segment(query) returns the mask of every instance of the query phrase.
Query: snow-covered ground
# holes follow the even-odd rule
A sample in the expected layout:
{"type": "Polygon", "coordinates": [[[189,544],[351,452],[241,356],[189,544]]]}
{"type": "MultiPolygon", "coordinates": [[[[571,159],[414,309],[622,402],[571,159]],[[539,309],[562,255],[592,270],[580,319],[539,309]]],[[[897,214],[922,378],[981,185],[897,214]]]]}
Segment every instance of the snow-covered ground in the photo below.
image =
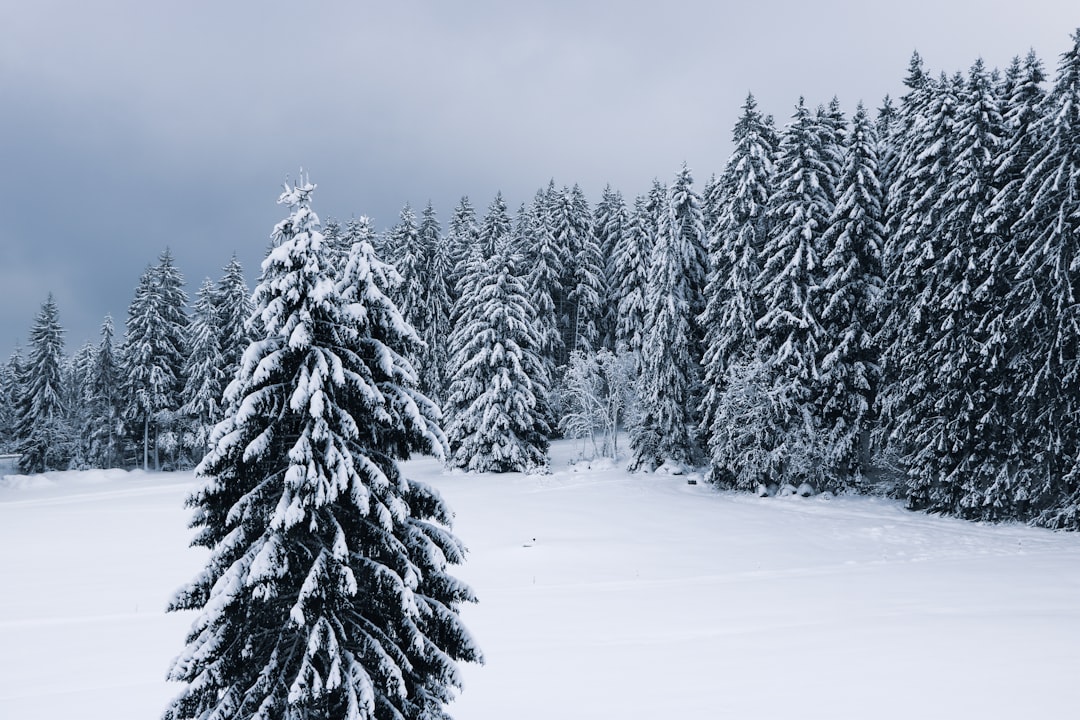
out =
{"type": "MultiPolygon", "coordinates": [[[[1080,672],[1080,537],[1015,526],[985,526],[906,512],[893,502],[864,498],[766,499],[723,493],[667,475],[630,475],[609,463],[569,466],[574,447],[558,443],[549,476],[444,474],[430,459],[410,462],[408,472],[439,487],[457,513],[456,531],[472,549],[469,561],[457,574],[473,584],[481,600],[464,614],[487,655],[487,665],[465,667],[466,690],[450,710],[458,720],[628,718],[999,718],[1072,717],[1076,712],[1076,685],[1080,672]]],[[[0,483],[0,719],[126,720],[156,718],[177,689],[163,681],[167,664],[180,649],[192,615],[162,612],[172,593],[201,567],[205,552],[190,548],[184,497],[194,484],[190,474],[95,472],[7,478],[0,483]]]]}

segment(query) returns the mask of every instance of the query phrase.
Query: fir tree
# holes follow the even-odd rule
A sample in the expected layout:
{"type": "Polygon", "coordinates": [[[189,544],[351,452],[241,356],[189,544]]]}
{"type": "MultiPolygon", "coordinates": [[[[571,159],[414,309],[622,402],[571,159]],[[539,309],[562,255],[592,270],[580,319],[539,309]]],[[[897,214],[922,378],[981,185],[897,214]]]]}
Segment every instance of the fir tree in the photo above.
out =
{"type": "Polygon", "coordinates": [[[713,458],[711,477],[716,481],[729,472],[724,460],[731,450],[724,446],[724,420],[719,420],[721,404],[737,401],[739,396],[728,396],[727,377],[729,368],[735,363],[747,361],[758,354],[756,323],[762,314],[756,283],[761,270],[759,256],[768,234],[766,212],[771,193],[774,158],[765,119],[758,110],[754,96],[749,94],[733,132],[734,150],[711,196],[713,231],[708,235],[709,271],[705,291],[706,307],[700,321],[705,333],[703,364],[705,391],[701,406],[701,434],[707,438],[713,458]]]}
{"type": "Polygon", "coordinates": [[[217,343],[222,359],[221,373],[226,387],[237,375],[240,367],[241,356],[254,337],[253,330],[249,325],[254,309],[250,292],[244,278],[243,268],[234,254],[230,261],[223,269],[223,274],[218,282],[212,299],[216,314],[214,326],[217,332],[217,343]]]}
{"type": "Polygon", "coordinates": [[[1041,523],[1058,528],[1080,529],[1080,322],[1080,307],[1075,300],[1080,292],[1080,249],[1076,243],[1080,233],[1080,29],[1073,34],[1073,46],[1060,57],[1057,74],[1035,133],[1040,140],[1026,167],[1025,177],[1017,195],[1023,211],[1014,228],[1022,251],[1018,261],[1017,282],[1013,285],[1011,302],[1019,311],[1010,330],[1023,341],[1014,362],[1024,373],[1019,405],[1012,410],[1024,436],[1019,440],[1038,463],[1038,477],[1024,483],[1031,491],[1021,496],[1041,523]]]}
{"type": "Polygon", "coordinates": [[[450,221],[445,241],[451,269],[448,277],[451,290],[451,298],[455,303],[462,293],[460,283],[467,270],[469,255],[479,235],[479,228],[477,223],[475,211],[468,197],[463,196],[454,211],[450,221]]]}
{"type": "Polygon", "coordinates": [[[459,682],[454,661],[480,659],[458,616],[458,605],[473,599],[470,589],[446,573],[447,564],[461,562],[464,547],[447,529],[450,515],[435,491],[402,477],[397,462],[416,450],[440,452],[444,444],[434,405],[414,389],[416,379],[403,356],[416,337],[383,291],[396,273],[376,259],[370,243],[355,243],[339,283],[331,280],[329,254],[310,205],[311,183],[286,188],[281,198],[294,212],[274,229],[274,248],[265,261],[256,299],[266,335],[248,348],[227,416],[214,433],[215,446],[197,470],[206,482],[190,499],[199,533],[196,543],[212,549],[206,570],[178,595],[171,609],[199,609],[184,652],[173,662],[168,677],[187,685],[166,711],[165,718],[446,718],[443,707],[459,682]]]}
{"type": "Polygon", "coordinates": [[[120,361],[115,352],[113,339],[115,332],[112,317],[107,315],[102,324],[100,340],[96,350],[90,388],[90,415],[93,431],[91,442],[90,462],[96,467],[105,468],[116,467],[121,461],[121,441],[123,430],[123,403],[120,361]]]}
{"type": "Polygon", "coordinates": [[[769,204],[770,232],[762,252],[762,272],[757,283],[764,312],[757,322],[763,358],[768,368],[768,385],[780,404],[776,417],[777,426],[770,434],[778,444],[771,449],[777,481],[797,484],[821,472],[813,407],[822,333],[818,293],[821,270],[820,246],[833,208],[828,196],[830,156],[822,148],[819,127],[801,99],[784,134],[777,159],[774,192],[769,204]]]}
{"type": "MultiPolygon", "coordinates": [[[[631,429],[632,467],[653,469],[669,461],[684,465],[694,463],[696,454],[696,400],[694,393],[699,384],[696,323],[694,310],[696,298],[694,280],[701,272],[698,254],[683,218],[677,213],[686,203],[684,191],[674,188],[665,206],[651,258],[645,297],[646,310],[639,382],[640,417],[631,429]]],[[[689,225],[695,231],[701,226],[699,213],[697,223],[689,225]]]]}
{"type": "Polygon", "coordinates": [[[607,185],[604,190],[601,200],[596,207],[594,225],[602,265],[604,272],[602,307],[599,324],[599,342],[602,347],[614,350],[616,346],[616,338],[619,319],[620,279],[617,268],[616,255],[618,251],[624,244],[624,237],[630,230],[630,219],[622,195],[607,185]]]}
{"type": "Polygon", "coordinates": [[[560,192],[549,188],[548,205],[549,221],[555,245],[561,255],[562,273],[561,284],[562,290],[556,309],[562,341],[562,352],[556,359],[557,365],[564,365],[568,359],[568,353],[575,349],[587,350],[595,347],[598,340],[597,324],[601,310],[601,301],[604,291],[600,253],[593,230],[592,217],[582,192],[576,184],[572,189],[564,186],[560,192]]]}
{"type": "Polygon", "coordinates": [[[447,247],[442,238],[440,225],[433,207],[429,202],[423,213],[419,229],[419,240],[427,259],[426,291],[422,299],[426,309],[422,314],[425,319],[425,324],[414,324],[424,344],[418,367],[421,391],[439,403],[445,395],[447,383],[447,340],[451,331],[451,321],[453,309],[449,282],[450,260],[447,247]]]}
{"type": "Polygon", "coordinates": [[[222,356],[219,340],[222,334],[218,326],[220,315],[215,303],[215,287],[208,277],[198,291],[192,318],[188,328],[187,356],[184,370],[185,384],[180,395],[181,406],[180,413],[190,418],[190,437],[186,439],[184,445],[201,458],[209,448],[210,431],[219,419],[222,399],[228,380],[225,374],[226,363],[222,356]]]}
{"type": "Polygon", "coordinates": [[[24,386],[18,400],[16,433],[18,437],[19,467],[23,473],[40,473],[49,470],[66,469],[71,456],[72,436],[63,399],[65,392],[62,375],[64,362],[63,341],[64,332],[58,321],[58,309],[51,293],[42,307],[31,330],[29,353],[21,373],[20,383],[24,386]]]}
{"type": "Polygon", "coordinates": [[[649,216],[646,196],[636,198],[634,211],[629,220],[629,226],[614,249],[611,265],[612,291],[617,308],[618,319],[615,330],[616,345],[623,347],[636,355],[640,353],[643,341],[645,320],[645,290],[648,280],[648,269],[655,238],[655,230],[649,216]]]}
{"type": "Polygon", "coordinates": [[[451,418],[449,433],[453,465],[476,472],[530,471],[547,467],[548,428],[537,399],[546,395],[549,380],[539,354],[540,339],[527,288],[518,268],[522,258],[510,254],[507,242],[496,242],[501,250],[475,267],[476,276],[465,281],[466,292],[461,301],[463,309],[451,339],[453,373],[448,402],[451,418]]]}
{"type": "Polygon", "coordinates": [[[829,464],[826,470],[827,483],[834,489],[841,489],[861,479],[863,467],[862,449],[873,420],[872,412],[880,379],[875,333],[876,309],[880,301],[883,287],[881,256],[883,240],[884,192],[878,178],[877,143],[875,129],[861,103],[852,121],[844,163],[838,176],[838,201],[823,239],[820,363],[816,392],[818,407],[816,413],[825,458],[829,464]]]}
{"type": "Polygon", "coordinates": [[[0,453],[11,453],[15,450],[17,443],[17,415],[18,399],[20,394],[21,356],[17,347],[12,353],[8,361],[0,366],[0,453]]]}

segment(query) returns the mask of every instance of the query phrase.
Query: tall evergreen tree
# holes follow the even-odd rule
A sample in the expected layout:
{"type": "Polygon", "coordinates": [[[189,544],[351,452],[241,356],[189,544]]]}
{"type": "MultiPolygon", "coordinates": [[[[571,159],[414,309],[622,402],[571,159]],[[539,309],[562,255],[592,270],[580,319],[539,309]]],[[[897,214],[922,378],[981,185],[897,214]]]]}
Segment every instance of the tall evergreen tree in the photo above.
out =
{"type": "Polygon", "coordinates": [[[547,201],[550,225],[556,248],[560,251],[563,274],[561,280],[562,291],[556,309],[562,341],[562,352],[557,359],[557,365],[565,365],[570,351],[577,349],[587,350],[595,347],[599,339],[597,324],[601,311],[601,302],[604,292],[601,260],[588,205],[580,188],[576,185],[572,188],[564,187],[559,192],[550,187],[547,201]]]}
{"type": "Polygon", "coordinates": [[[634,212],[630,215],[628,226],[613,251],[610,267],[611,291],[617,310],[617,321],[615,329],[616,345],[625,347],[629,352],[639,355],[643,342],[646,310],[645,305],[645,290],[648,280],[649,265],[655,238],[655,230],[649,216],[646,196],[639,196],[635,201],[634,212]]]}
{"type": "Polygon", "coordinates": [[[254,337],[254,331],[249,325],[254,309],[251,294],[246,283],[242,266],[234,254],[229,262],[223,269],[223,274],[217,284],[212,300],[216,314],[214,326],[217,332],[217,343],[222,359],[221,373],[226,387],[238,374],[243,353],[254,337]]]}
{"type": "Polygon", "coordinates": [[[616,338],[619,319],[620,280],[616,266],[616,254],[624,242],[624,235],[630,231],[630,219],[622,195],[607,185],[604,190],[601,200],[596,206],[594,225],[604,276],[603,282],[604,294],[601,303],[601,311],[598,329],[600,345],[610,350],[614,350],[616,346],[616,338]]]}
{"type": "Polygon", "coordinates": [[[8,361],[0,366],[0,453],[13,453],[17,445],[17,410],[21,384],[21,353],[17,347],[12,353],[8,361]]]}
{"type": "Polygon", "coordinates": [[[451,339],[453,373],[448,402],[451,419],[449,430],[453,465],[476,472],[528,471],[547,467],[548,429],[541,403],[549,384],[545,366],[539,355],[540,341],[534,310],[529,302],[529,293],[519,268],[521,258],[511,254],[507,242],[497,242],[498,252],[475,267],[476,277],[465,280],[466,293],[462,298],[463,311],[451,339]]]}
{"type": "Polygon", "coordinates": [[[653,469],[668,461],[684,465],[693,463],[697,452],[695,411],[697,402],[694,394],[699,385],[699,365],[701,358],[697,351],[697,332],[694,309],[697,298],[694,281],[701,273],[699,254],[692,238],[701,227],[699,207],[696,222],[688,222],[680,212],[689,202],[685,196],[685,191],[674,186],[665,206],[651,257],[645,297],[645,322],[640,364],[639,395],[641,416],[631,429],[632,467],[653,469]]]}
{"type": "Polygon", "coordinates": [[[863,468],[862,449],[873,420],[872,412],[880,379],[879,359],[875,338],[876,309],[883,291],[881,260],[884,230],[884,192],[878,177],[877,140],[874,126],[861,102],[852,121],[844,163],[838,177],[838,200],[828,227],[823,236],[820,317],[821,326],[819,376],[815,393],[818,405],[816,416],[827,462],[826,481],[834,489],[841,489],[860,479],[863,468]]]}
{"type": "Polygon", "coordinates": [[[218,342],[222,334],[218,325],[220,317],[219,309],[215,304],[216,289],[208,277],[198,291],[193,314],[188,329],[187,352],[184,370],[185,384],[180,394],[181,407],[179,412],[189,419],[189,435],[184,444],[197,458],[201,458],[209,449],[210,432],[220,418],[222,398],[229,379],[225,374],[226,364],[218,342]]]}
{"type": "Polygon", "coordinates": [[[165,718],[446,718],[443,706],[459,683],[455,661],[481,657],[458,618],[458,605],[473,599],[470,589],[446,573],[446,565],[461,561],[464,547],[447,529],[451,515],[433,490],[403,477],[396,462],[416,450],[440,452],[444,445],[435,406],[414,389],[416,380],[403,354],[417,339],[383,290],[396,274],[376,259],[370,243],[355,243],[339,283],[331,279],[326,245],[310,206],[311,183],[286,188],[281,199],[293,213],[274,229],[274,248],[265,261],[256,299],[266,336],[249,347],[226,419],[215,432],[215,447],[198,468],[205,484],[190,498],[199,532],[196,543],[212,549],[207,567],[176,599],[171,608],[200,610],[183,653],[173,663],[168,677],[187,685],[166,711],[165,718]]]}
{"type": "Polygon", "coordinates": [[[447,342],[452,326],[451,320],[453,309],[449,280],[450,266],[448,249],[443,240],[440,224],[430,201],[423,212],[419,228],[419,241],[427,259],[426,292],[423,297],[425,322],[421,324],[413,323],[424,344],[420,356],[418,371],[421,391],[439,403],[444,398],[447,385],[447,342]]]}
{"type": "Polygon", "coordinates": [[[929,427],[920,427],[921,418],[934,416],[930,405],[938,390],[934,376],[937,370],[929,359],[939,334],[932,320],[935,302],[946,279],[939,259],[944,257],[946,240],[939,231],[944,225],[956,156],[957,82],[943,76],[930,90],[930,100],[920,121],[910,128],[915,137],[906,139],[904,150],[905,164],[889,199],[893,228],[888,244],[892,245],[892,267],[888,271],[889,310],[883,321],[880,344],[887,379],[880,397],[882,440],[908,470],[908,503],[915,508],[925,508],[934,503],[932,485],[938,481],[939,471],[933,464],[946,458],[948,445],[929,427]]]}
{"type": "Polygon", "coordinates": [[[709,271],[705,292],[706,307],[700,321],[705,333],[703,364],[705,392],[700,409],[702,434],[707,438],[713,458],[712,471],[714,480],[727,471],[719,457],[729,454],[717,421],[721,404],[735,401],[735,396],[728,396],[726,376],[734,363],[747,361],[758,354],[756,323],[762,314],[756,283],[761,270],[759,256],[768,233],[767,212],[775,160],[767,126],[752,94],[747,97],[733,132],[734,149],[711,197],[714,219],[712,232],[708,235],[709,271]]]}
{"type": "Polygon", "coordinates": [[[90,388],[90,414],[93,430],[91,445],[90,461],[95,467],[106,468],[116,467],[121,461],[121,440],[123,432],[123,399],[120,361],[114,348],[114,326],[112,317],[107,315],[102,324],[100,340],[96,350],[90,388]]]}
{"type": "Polygon", "coordinates": [[[1025,177],[1017,195],[1023,213],[1014,227],[1022,252],[1018,264],[1017,280],[1012,289],[1012,302],[1019,311],[1011,330],[1024,341],[1014,362],[1018,368],[1026,371],[1014,417],[1024,432],[1021,442],[1038,464],[1038,482],[1029,482],[1031,497],[1023,497],[1041,522],[1051,527],[1080,528],[1080,307],[1076,299],[1080,294],[1080,168],[1080,30],[1075,31],[1071,48],[1061,55],[1056,77],[1034,134],[1041,139],[1027,165],[1025,177]]]}
{"type": "Polygon", "coordinates": [[[769,204],[770,232],[762,252],[762,272],[757,283],[764,312],[756,325],[761,334],[762,357],[768,366],[767,380],[780,404],[775,417],[777,424],[772,433],[776,446],[768,449],[775,461],[774,481],[797,483],[821,472],[813,406],[822,336],[818,290],[822,269],[819,249],[833,209],[828,193],[831,156],[822,147],[818,124],[801,99],[791,121],[785,130],[777,159],[774,192],[769,204]]]}
{"type": "Polygon", "coordinates": [[[22,389],[17,408],[17,433],[20,470],[25,473],[40,473],[48,470],[65,469],[71,456],[72,436],[63,399],[65,393],[62,374],[64,361],[63,340],[64,331],[59,324],[57,306],[51,293],[42,306],[31,330],[29,352],[21,374],[22,389]]]}
{"type": "Polygon", "coordinates": [[[464,195],[455,208],[449,224],[446,239],[447,250],[451,268],[449,275],[449,280],[452,291],[451,296],[452,301],[456,302],[461,294],[460,283],[467,269],[469,255],[479,235],[479,227],[477,223],[475,211],[468,197],[464,195]]]}

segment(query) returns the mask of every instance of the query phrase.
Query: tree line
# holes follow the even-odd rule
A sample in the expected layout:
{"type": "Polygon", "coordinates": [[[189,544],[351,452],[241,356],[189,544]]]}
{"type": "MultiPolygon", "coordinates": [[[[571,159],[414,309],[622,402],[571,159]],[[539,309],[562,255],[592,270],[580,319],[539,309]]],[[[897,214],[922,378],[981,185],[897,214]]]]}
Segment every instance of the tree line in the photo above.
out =
{"type": "MultiPolygon", "coordinates": [[[[1020,519],[1074,530],[1080,522],[1080,280],[1080,31],[1050,81],[1034,52],[998,72],[976,61],[966,73],[932,74],[914,54],[901,98],[846,116],[837,100],[815,107],[801,99],[782,128],[748,96],[733,130],[733,153],[722,171],[698,189],[688,167],[629,202],[609,186],[592,208],[579,187],[550,184],[512,214],[500,194],[480,213],[463,197],[444,229],[430,203],[418,216],[408,204],[393,227],[377,235],[364,217],[323,227],[331,268],[345,268],[352,248],[365,241],[397,274],[387,293],[420,340],[408,355],[421,392],[441,407],[452,465],[476,471],[543,470],[549,438],[561,434],[604,438],[598,447],[610,453],[618,428],[629,430],[631,467],[707,466],[709,480],[722,487],[761,492],[864,492],[884,487],[915,508],[979,519],[1020,519]]],[[[28,357],[15,356],[3,371],[3,441],[22,454],[24,468],[193,464],[204,452],[224,394],[260,324],[235,260],[217,284],[205,283],[188,314],[181,279],[167,251],[139,282],[122,344],[107,320],[100,341],[65,360],[54,302],[46,302],[32,330],[28,357]]]]}

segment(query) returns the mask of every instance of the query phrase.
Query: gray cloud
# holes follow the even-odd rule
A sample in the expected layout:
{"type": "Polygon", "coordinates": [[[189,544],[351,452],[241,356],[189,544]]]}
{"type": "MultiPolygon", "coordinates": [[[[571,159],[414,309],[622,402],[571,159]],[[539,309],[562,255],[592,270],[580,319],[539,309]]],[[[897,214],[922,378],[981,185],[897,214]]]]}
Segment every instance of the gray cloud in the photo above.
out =
{"type": "Polygon", "coordinates": [[[304,166],[318,185],[315,209],[324,217],[367,213],[382,227],[393,223],[402,204],[433,201],[444,219],[463,192],[481,209],[500,188],[514,208],[548,180],[580,184],[594,200],[606,181],[633,195],[688,161],[701,182],[724,165],[731,125],[748,90],[783,123],[800,94],[815,104],[837,95],[849,111],[860,98],[875,107],[885,93],[899,94],[909,55],[917,47],[933,70],[961,71],[980,55],[996,66],[1034,46],[1051,69],[1068,42],[1075,14],[1062,2],[910,2],[885,5],[861,2],[492,2],[150,3],[133,0],[89,3],[36,1],[5,10],[5,41],[0,46],[0,157],[5,159],[0,188],[6,211],[0,234],[0,358],[23,339],[48,291],[56,293],[70,349],[95,336],[106,311],[121,325],[138,275],[168,245],[194,291],[204,275],[215,277],[235,250],[253,279],[271,228],[282,213],[274,204],[281,180],[304,166]]]}

